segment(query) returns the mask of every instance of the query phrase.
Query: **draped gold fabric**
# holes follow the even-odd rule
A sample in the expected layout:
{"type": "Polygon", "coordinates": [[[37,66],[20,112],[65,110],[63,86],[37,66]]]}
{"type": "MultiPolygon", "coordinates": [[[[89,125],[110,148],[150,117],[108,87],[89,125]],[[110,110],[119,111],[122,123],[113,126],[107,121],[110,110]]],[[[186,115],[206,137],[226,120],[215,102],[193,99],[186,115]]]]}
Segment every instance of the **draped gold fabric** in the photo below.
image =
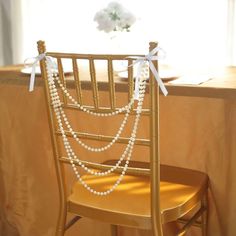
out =
{"type": "MultiPolygon", "coordinates": [[[[38,86],[33,93],[29,93],[26,85],[0,82],[0,236],[53,236],[54,232],[58,210],[58,194],[52,154],[43,88],[38,86]]],[[[173,165],[200,170],[207,173],[210,179],[210,195],[209,236],[231,236],[236,235],[236,226],[235,222],[236,214],[236,116],[236,101],[224,99],[172,96],[161,97],[161,115],[160,119],[161,133],[161,160],[163,164],[173,165]]],[[[82,235],[88,236],[109,235],[110,231],[109,225],[87,219],[82,219],[65,234],[69,236],[82,235]]],[[[151,234],[147,231],[128,229],[120,227],[119,236],[146,236],[151,234]]],[[[189,235],[196,236],[201,234],[198,229],[193,229],[189,235]]],[[[69,173],[73,179],[72,171],[68,169],[69,173]]]]}

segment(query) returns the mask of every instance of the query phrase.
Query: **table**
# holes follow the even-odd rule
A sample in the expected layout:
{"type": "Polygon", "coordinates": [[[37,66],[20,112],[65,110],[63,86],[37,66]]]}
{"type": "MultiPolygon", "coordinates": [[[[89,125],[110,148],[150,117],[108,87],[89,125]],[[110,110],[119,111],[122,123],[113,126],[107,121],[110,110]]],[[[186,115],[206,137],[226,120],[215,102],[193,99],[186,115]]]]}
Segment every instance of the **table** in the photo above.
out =
{"type": "MultiPolygon", "coordinates": [[[[236,163],[236,67],[225,68],[216,78],[198,86],[172,85],[166,85],[170,96],[160,98],[161,112],[160,122],[161,128],[161,162],[165,164],[174,165],[204,171],[210,176],[210,199],[209,236],[231,236],[236,235],[236,227],[235,223],[236,213],[236,173],[235,169],[236,163]]],[[[0,68],[0,235],[9,236],[27,236],[31,235],[38,236],[51,236],[55,227],[58,203],[56,181],[49,135],[43,89],[38,77],[34,93],[28,93],[28,77],[20,73],[21,66],[9,66],[0,68]],[[37,131],[41,135],[36,135],[37,131]]],[[[83,219],[70,229],[66,235],[70,236],[79,235],[93,236],[100,235],[109,236],[109,225],[87,219],[83,219]]],[[[151,232],[120,228],[119,235],[124,236],[148,236],[151,232]]],[[[123,88],[122,81],[117,85],[122,93],[123,88]]],[[[192,236],[199,235],[198,230],[193,230],[192,236]]],[[[84,88],[90,88],[86,80],[83,84],[84,88]]],[[[106,89],[105,82],[101,82],[100,87],[106,89]]]]}

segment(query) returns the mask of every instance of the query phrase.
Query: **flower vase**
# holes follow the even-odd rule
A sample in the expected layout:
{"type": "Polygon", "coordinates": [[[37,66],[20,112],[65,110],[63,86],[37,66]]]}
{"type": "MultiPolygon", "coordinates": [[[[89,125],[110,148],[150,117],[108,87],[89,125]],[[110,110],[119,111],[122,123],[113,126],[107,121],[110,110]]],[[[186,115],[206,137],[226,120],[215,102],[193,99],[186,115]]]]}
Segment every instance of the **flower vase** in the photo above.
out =
{"type": "MultiPolygon", "coordinates": [[[[129,38],[130,33],[128,32],[121,32],[115,31],[110,33],[109,34],[109,53],[112,54],[128,54],[128,51],[127,51],[129,44],[128,40],[129,38]]],[[[127,70],[127,64],[122,61],[118,61],[118,60],[113,62],[113,68],[116,73],[122,72],[127,70]]]]}
{"type": "Polygon", "coordinates": [[[110,42],[110,49],[111,53],[116,54],[127,54],[127,52],[129,45],[129,41],[131,34],[130,32],[126,32],[114,31],[109,34],[110,42]]]}

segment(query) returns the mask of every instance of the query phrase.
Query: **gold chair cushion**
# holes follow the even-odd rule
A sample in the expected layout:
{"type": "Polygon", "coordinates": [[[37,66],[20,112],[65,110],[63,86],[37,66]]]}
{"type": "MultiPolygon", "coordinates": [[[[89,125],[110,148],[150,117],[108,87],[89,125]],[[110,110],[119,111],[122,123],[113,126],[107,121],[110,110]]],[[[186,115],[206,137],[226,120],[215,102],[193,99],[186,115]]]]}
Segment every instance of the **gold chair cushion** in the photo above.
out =
{"type": "MultiPolygon", "coordinates": [[[[126,175],[122,181],[112,194],[104,196],[98,196],[89,192],[78,182],[75,183],[73,187],[72,192],[68,199],[68,207],[70,212],[75,213],[80,212],[80,216],[102,220],[106,222],[111,222],[118,225],[127,225],[140,228],[151,229],[150,215],[150,179],[148,176],[126,175]]],[[[208,178],[204,173],[186,169],[161,165],[161,172],[160,193],[161,201],[161,210],[163,223],[169,222],[177,219],[197,205],[202,196],[207,185],[208,178]]],[[[96,177],[89,175],[84,175],[83,178],[90,187],[98,191],[106,191],[114,184],[119,175],[120,174],[112,174],[112,175],[101,177],[96,177]]]]}

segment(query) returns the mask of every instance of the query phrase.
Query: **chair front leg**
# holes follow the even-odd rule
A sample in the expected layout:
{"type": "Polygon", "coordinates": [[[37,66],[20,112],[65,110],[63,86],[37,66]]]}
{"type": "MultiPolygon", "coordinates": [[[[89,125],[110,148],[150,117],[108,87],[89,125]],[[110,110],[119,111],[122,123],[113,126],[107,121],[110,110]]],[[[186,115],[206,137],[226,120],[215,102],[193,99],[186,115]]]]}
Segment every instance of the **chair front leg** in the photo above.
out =
{"type": "Polygon", "coordinates": [[[111,236],[118,236],[118,226],[116,225],[111,225],[111,236]]]}

